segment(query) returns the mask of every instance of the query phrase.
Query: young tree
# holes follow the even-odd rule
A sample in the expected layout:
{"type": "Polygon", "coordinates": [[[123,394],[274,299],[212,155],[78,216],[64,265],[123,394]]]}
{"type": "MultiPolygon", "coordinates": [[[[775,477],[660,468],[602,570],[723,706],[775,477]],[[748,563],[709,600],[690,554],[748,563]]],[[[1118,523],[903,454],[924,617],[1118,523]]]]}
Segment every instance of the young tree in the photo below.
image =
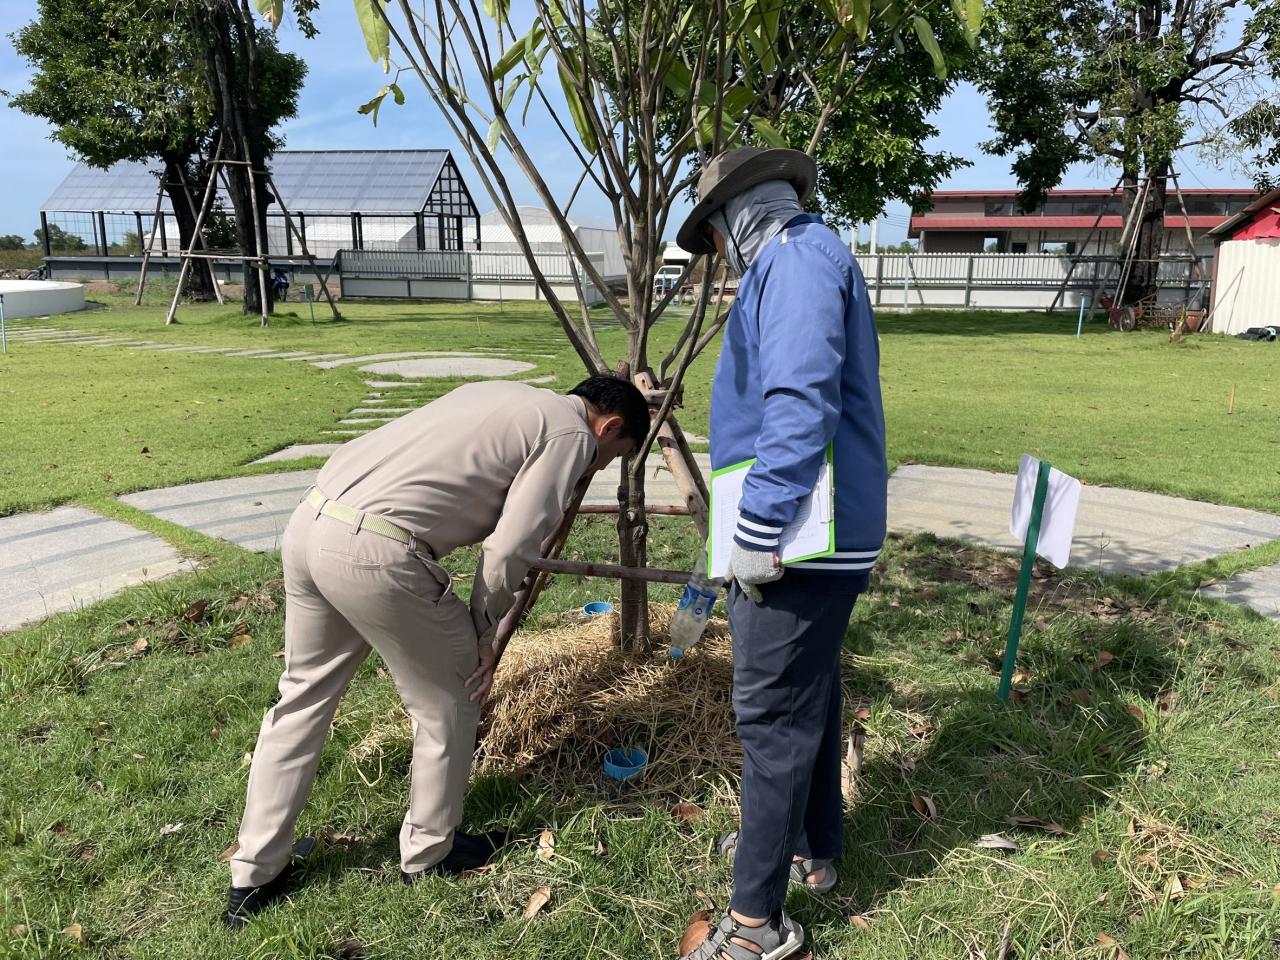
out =
{"type": "MultiPolygon", "coordinates": [[[[81,236],[67,232],[56,224],[48,224],[48,247],[51,251],[64,252],[79,252],[87,249],[87,243],[81,236]]],[[[38,249],[44,249],[46,245],[45,240],[45,229],[37,228],[34,233],[35,245],[38,249]]]]}
{"type": "Polygon", "coordinates": [[[0,235],[0,250],[7,250],[9,251],[25,249],[25,242],[22,236],[10,234],[8,235],[0,235]]]}
{"type": "MultiPolygon", "coordinates": [[[[531,0],[532,24],[516,28],[508,0],[443,0],[425,8],[406,0],[354,0],[371,55],[395,75],[362,110],[376,116],[387,96],[403,102],[402,73],[417,77],[449,123],[524,253],[535,281],[589,372],[604,372],[613,366],[601,351],[583,287],[598,289],[606,310],[627,332],[627,350],[616,367],[654,388],[657,407],[650,438],[624,467],[619,492],[619,561],[628,568],[647,565],[643,466],[652,443],[662,431],[668,451],[683,441],[666,423],[690,362],[711,342],[726,317],[707,317],[715,269],[706,270],[697,301],[673,349],[660,361],[650,355],[649,334],[681,285],[657,294],[652,279],[673,202],[691,186],[699,163],[723,149],[749,142],[781,146],[791,111],[807,112],[799,146],[816,152],[833,118],[894,50],[923,49],[939,75],[948,66],[932,25],[953,22],[974,42],[983,11],[982,0],[822,0],[814,11],[769,0],[531,0]],[[580,292],[577,306],[560,298],[541,270],[521,221],[507,173],[509,162],[521,172],[558,225],[580,292]],[[625,296],[611,290],[569,226],[570,210],[584,187],[598,193],[612,211],[627,268],[625,296]],[[524,126],[531,111],[555,128],[575,159],[576,186],[556,196],[524,126]]],[[[636,650],[647,646],[649,623],[644,583],[624,579],[620,623],[623,646],[636,650]]],[[[256,0],[278,16],[280,0],[256,0]]],[[[908,85],[898,92],[906,99],[916,95],[908,85]]]]}
{"type": "Polygon", "coordinates": [[[1240,141],[1264,153],[1274,148],[1278,114],[1274,108],[1275,84],[1280,75],[1280,6],[1258,0],[1096,0],[994,0],[984,33],[981,85],[990,98],[997,135],[986,147],[995,154],[1014,157],[1013,169],[1024,189],[1019,203],[1024,211],[1037,205],[1073,162],[1098,159],[1117,168],[1124,191],[1124,213],[1136,217],[1135,262],[1118,302],[1133,303],[1154,294],[1171,170],[1177,151],[1192,147],[1220,150],[1240,141]]]}

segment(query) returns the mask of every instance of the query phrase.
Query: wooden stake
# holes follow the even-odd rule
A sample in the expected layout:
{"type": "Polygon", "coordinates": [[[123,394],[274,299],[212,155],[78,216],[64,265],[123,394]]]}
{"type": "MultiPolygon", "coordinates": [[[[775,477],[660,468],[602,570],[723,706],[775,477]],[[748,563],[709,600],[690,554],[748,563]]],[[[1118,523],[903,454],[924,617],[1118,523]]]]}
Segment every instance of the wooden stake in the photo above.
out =
{"type": "Polygon", "coordinates": [[[1233,415],[1236,395],[1236,384],[1233,383],[1231,387],[1228,409],[1228,415],[1233,415]]]}
{"type": "Polygon", "coordinates": [[[596,577],[616,579],[624,579],[681,585],[686,585],[692,575],[687,572],[647,567],[641,568],[628,567],[616,564],[582,562],[543,558],[534,562],[533,568],[544,572],[584,577],[596,577]]]}

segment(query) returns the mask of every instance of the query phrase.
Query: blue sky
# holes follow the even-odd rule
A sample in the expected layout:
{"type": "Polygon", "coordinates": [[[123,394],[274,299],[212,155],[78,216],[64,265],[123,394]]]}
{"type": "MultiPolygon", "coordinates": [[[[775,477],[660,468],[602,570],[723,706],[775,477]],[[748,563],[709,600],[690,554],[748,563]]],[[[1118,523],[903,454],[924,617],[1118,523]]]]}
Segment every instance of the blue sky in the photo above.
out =
{"type": "MultiPolygon", "coordinates": [[[[283,127],[289,148],[447,147],[454,149],[479,206],[486,211],[492,206],[445,123],[414,78],[406,74],[403,85],[409,99],[405,107],[384,106],[377,129],[355,110],[384,83],[380,68],[369,60],[350,0],[325,0],[317,20],[321,36],[308,42],[288,23],[281,30],[281,45],[305,58],[310,68],[297,118],[283,127]]],[[[50,141],[48,125],[0,104],[0,234],[17,233],[31,239],[41,203],[74,165],[63,147],[50,141]]],[[[977,145],[990,136],[989,116],[981,96],[969,86],[957,90],[945,103],[934,123],[941,131],[935,145],[972,160],[974,165],[953,175],[944,188],[1015,188],[1006,160],[985,156],[977,145]]],[[[572,189],[573,156],[548,120],[535,121],[531,111],[530,151],[559,196],[572,189]]],[[[0,0],[0,89],[23,90],[29,70],[13,49],[8,36],[34,15],[34,4],[27,0],[0,0]]],[[[1238,171],[1220,168],[1192,153],[1182,157],[1183,186],[1232,186],[1247,182],[1238,171]]],[[[902,204],[888,206],[879,231],[882,242],[895,242],[906,236],[908,211],[902,204]]],[[[1111,187],[1115,174],[1097,167],[1083,166],[1071,171],[1064,186],[1111,187]]],[[[585,220],[608,219],[608,209],[600,198],[583,195],[573,209],[585,220]]],[[[534,202],[536,198],[512,163],[508,178],[523,201],[534,202]]],[[[671,224],[678,224],[681,211],[676,211],[671,224]]]]}

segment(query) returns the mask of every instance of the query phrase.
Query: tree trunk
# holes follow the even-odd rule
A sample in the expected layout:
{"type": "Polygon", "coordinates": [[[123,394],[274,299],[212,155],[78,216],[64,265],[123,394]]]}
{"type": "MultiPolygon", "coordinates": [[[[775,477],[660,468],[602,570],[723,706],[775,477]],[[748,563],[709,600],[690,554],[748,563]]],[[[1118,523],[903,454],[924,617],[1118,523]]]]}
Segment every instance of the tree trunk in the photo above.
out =
{"type": "MultiPolygon", "coordinates": [[[[255,92],[254,29],[251,17],[229,0],[204,0],[210,28],[206,53],[206,61],[213,88],[214,112],[223,141],[223,158],[233,162],[222,167],[226,174],[241,254],[250,257],[257,256],[257,237],[261,236],[266,256],[266,209],[270,198],[261,172],[266,170],[267,151],[265,132],[261,127],[255,92]],[[255,189],[251,190],[246,160],[255,170],[255,189]]],[[[242,263],[244,292],[242,309],[245,315],[270,314],[273,306],[272,283],[259,284],[259,272],[268,270],[267,262],[255,263],[246,260],[242,263]],[[263,309],[263,290],[267,303],[263,309]]]]}
{"type": "MultiPolygon", "coordinates": [[[[643,470],[632,483],[629,473],[632,460],[623,460],[618,496],[620,509],[617,527],[619,542],[619,564],[629,567],[647,567],[647,539],[648,529],[644,500],[644,477],[643,470]]],[[[647,589],[647,583],[639,580],[622,580],[621,587],[619,643],[626,652],[644,653],[650,650],[650,632],[647,589]]]]}
{"type": "Polygon", "coordinates": [[[1158,292],[1159,259],[1165,234],[1164,220],[1167,192],[1168,168],[1148,170],[1148,186],[1143,196],[1142,208],[1137,212],[1137,237],[1134,246],[1134,260],[1125,289],[1120,293],[1119,302],[1123,305],[1130,305],[1155,297],[1158,292]]]}
{"type": "MultiPolygon", "coordinates": [[[[192,204],[198,205],[201,185],[188,175],[189,157],[166,156],[164,176],[165,187],[179,231],[179,248],[186,250],[203,248],[204,244],[195,240],[195,221],[197,214],[192,212],[192,204]],[[197,193],[196,197],[189,197],[182,188],[183,176],[197,193]]],[[[212,264],[209,260],[194,265],[188,274],[184,294],[192,300],[205,301],[215,298],[211,275],[212,264]]]]}

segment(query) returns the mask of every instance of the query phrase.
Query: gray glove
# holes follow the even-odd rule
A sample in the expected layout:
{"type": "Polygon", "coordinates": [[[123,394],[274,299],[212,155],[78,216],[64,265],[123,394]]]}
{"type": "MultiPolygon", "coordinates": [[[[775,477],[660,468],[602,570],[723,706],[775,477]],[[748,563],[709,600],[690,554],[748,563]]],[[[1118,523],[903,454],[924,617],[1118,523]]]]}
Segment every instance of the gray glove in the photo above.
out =
{"type": "Polygon", "coordinates": [[[784,572],[775,553],[749,550],[735,542],[732,548],[731,557],[726,579],[731,580],[736,579],[741,590],[755,603],[762,603],[763,597],[758,585],[773,582],[781,578],[784,572]]]}

